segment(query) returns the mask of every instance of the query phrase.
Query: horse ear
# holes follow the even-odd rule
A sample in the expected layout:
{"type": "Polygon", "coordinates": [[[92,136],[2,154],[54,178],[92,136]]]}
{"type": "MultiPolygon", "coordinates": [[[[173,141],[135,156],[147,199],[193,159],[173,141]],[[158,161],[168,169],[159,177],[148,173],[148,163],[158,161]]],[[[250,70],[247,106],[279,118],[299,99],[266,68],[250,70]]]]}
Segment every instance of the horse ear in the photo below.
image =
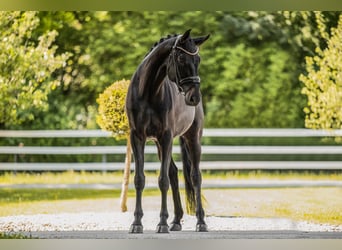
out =
{"type": "Polygon", "coordinates": [[[199,46],[207,40],[210,36],[210,34],[209,34],[206,36],[195,38],[193,38],[194,43],[198,46],[199,46]]]}
{"type": "Polygon", "coordinates": [[[188,39],[190,35],[191,29],[188,29],[182,36],[180,40],[180,42],[183,42],[187,40],[185,39],[188,39]]]}

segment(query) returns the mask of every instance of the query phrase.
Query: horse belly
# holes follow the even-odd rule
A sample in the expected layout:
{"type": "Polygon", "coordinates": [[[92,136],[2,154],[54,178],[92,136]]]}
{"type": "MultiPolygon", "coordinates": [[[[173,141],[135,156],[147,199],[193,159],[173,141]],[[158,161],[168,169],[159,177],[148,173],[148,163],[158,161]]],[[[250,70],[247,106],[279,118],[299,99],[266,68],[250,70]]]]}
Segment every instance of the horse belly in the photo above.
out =
{"type": "Polygon", "coordinates": [[[158,125],[154,123],[149,123],[147,127],[146,125],[146,130],[145,128],[147,138],[152,139],[157,138],[158,136],[158,134],[160,130],[158,125]]]}

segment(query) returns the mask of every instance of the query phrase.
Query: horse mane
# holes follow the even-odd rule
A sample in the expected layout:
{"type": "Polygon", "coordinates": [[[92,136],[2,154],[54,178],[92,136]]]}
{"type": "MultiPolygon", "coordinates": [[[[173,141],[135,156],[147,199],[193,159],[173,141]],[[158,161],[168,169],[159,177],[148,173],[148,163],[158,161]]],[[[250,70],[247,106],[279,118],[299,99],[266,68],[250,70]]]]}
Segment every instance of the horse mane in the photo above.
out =
{"type": "MultiPolygon", "coordinates": [[[[178,36],[179,35],[175,34],[173,35],[168,35],[165,37],[160,38],[160,40],[153,45],[145,56],[142,62],[139,67],[143,66],[142,65],[146,66],[147,65],[143,63],[147,61],[145,60],[149,60],[149,57],[158,46],[164,42],[174,38],[178,36]]],[[[142,96],[146,85],[146,82],[148,82],[148,76],[151,72],[147,70],[144,70],[140,71],[141,75],[141,79],[143,79],[139,84],[138,90],[139,94],[139,96],[142,96]]]]}
{"type": "Polygon", "coordinates": [[[172,34],[174,35],[168,35],[165,37],[160,38],[160,40],[159,41],[154,43],[154,45],[150,48],[149,52],[143,57],[146,58],[153,50],[153,49],[166,40],[170,39],[171,38],[179,36],[176,34],[172,34]]]}

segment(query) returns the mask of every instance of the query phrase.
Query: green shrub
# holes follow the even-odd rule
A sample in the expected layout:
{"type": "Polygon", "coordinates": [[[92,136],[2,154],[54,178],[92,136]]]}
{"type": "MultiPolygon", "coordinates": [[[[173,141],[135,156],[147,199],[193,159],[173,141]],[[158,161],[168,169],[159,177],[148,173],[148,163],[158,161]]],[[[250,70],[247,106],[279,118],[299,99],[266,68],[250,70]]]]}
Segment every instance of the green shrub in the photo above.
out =
{"type": "Polygon", "coordinates": [[[307,107],[305,107],[304,112],[306,113],[305,126],[314,129],[342,129],[342,59],[341,55],[342,51],[342,45],[341,41],[342,37],[342,15],[340,15],[338,26],[331,30],[331,36],[325,31],[322,32],[322,36],[326,39],[327,47],[323,49],[319,47],[316,48],[316,54],[312,57],[306,57],[306,66],[307,74],[300,75],[300,79],[305,85],[302,91],[303,94],[307,95],[308,100],[307,107]]]}
{"type": "Polygon", "coordinates": [[[125,110],[125,101],[128,88],[130,81],[122,79],[124,80],[114,82],[112,85],[105,89],[103,93],[98,96],[97,101],[98,105],[99,103],[97,119],[96,120],[101,129],[111,132],[116,139],[122,139],[126,138],[129,134],[129,128],[127,116],[125,110]]]}

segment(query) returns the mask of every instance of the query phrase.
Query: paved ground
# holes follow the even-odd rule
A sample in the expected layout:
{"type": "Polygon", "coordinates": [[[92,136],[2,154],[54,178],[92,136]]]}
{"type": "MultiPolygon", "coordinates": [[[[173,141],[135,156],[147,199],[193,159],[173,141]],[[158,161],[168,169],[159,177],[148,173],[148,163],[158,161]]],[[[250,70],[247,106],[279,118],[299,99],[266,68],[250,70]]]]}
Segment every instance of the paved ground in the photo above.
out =
{"type": "Polygon", "coordinates": [[[204,233],[199,233],[191,231],[173,232],[166,234],[158,234],[150,230],[146,231],[142,234],[130,234],[126,231],[120,230],[114,231],[58,231],[28,232],[24,232],[23,234],[30,237],[44,239],[342,239],[342,232],[307,232],[290,230],[264,231],[254,230],[256,231],[229,231],[225,230],[221,231],[212,231],[204,233]]]}

